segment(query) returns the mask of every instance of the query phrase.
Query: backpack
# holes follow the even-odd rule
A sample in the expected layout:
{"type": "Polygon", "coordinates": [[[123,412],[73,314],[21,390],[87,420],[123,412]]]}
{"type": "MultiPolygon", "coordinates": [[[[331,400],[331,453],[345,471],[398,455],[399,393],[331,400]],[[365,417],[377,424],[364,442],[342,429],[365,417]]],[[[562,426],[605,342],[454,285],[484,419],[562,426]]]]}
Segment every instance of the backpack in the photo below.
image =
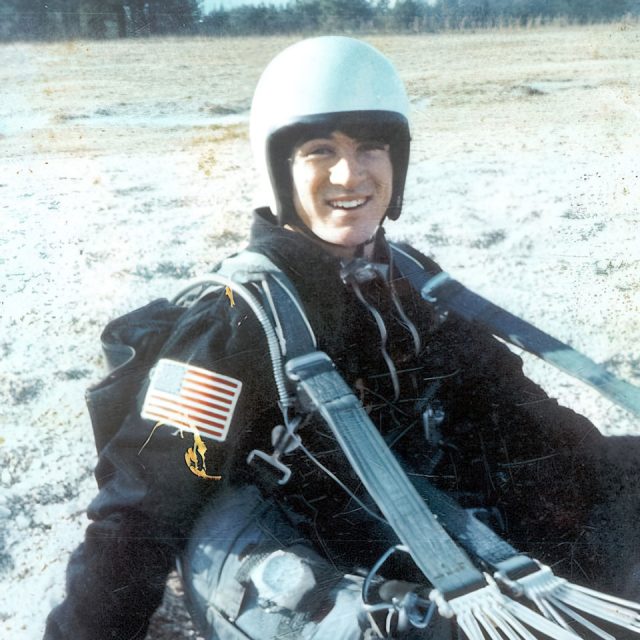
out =
{"type": "Polygon", "coordinates": [[[155,300],[108,323],[101,335],[101,344],[108,371],[104,378],[87,389],[85,397],[98,455],[113,437],[128,414],[133,409],[135,400],[177,322],[188,309],[206,294],[229,286],[244,298],[259,319],[266,333],[274,368],[274,374],[281,402],[286,400],[281,361],[282,354],[294,355],[295,336],[291,337],[287,348],[283,334],[273,335],[273,326],[280,327],[277,318],[282,315],[299,318],[304,322],[304,332],[315,338],[293,286],[287,277],[269,260],[261,254],[246,250],[226,259],[218,265],[214,273],[191,283],[171,300],[163,298],[155,300]],[[279,297],[280,309],[276,310],[266,282],[268,278],[287,294],[279,297]],[[260,299],[244,285],[250,282],[262,282],[266,289],[260,299]]]}

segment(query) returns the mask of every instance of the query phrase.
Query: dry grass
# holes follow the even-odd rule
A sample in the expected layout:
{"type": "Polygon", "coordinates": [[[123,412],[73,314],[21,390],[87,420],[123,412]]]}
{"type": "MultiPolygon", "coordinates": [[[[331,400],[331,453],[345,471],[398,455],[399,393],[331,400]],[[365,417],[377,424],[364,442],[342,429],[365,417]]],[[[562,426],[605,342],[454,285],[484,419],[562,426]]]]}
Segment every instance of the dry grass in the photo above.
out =
{"type": "MultiPolygon", "coordinates": [[[[0,45],[0,195],[0,265],[4,307],[0,319],[0,350],[12,387],[37,395],[25,405],[2,401],[10,429],[0,437],[0,454],[20,460],[24,425],[38,424],[35,473],[23,473],[19,482],[5,468],[0,484],[20,510],[34,515],[13,521],[6,534],[6,551],[15,566],[5,571],[0,588],[0,636],[37,638],[49,605],[62,594],[62,573],[69,551],[79,542],[85,522],[80,517],[95,489],[91,475],[95,455],[82,405],[83,387],[98,376],[99,327],[110,317],[180,289],[186,276],[205,273],[219,258],[242,245],[247,236],[248,210],[258,194],[247,137],[247,112],[255,83],[266,62],[294,38],[137,40],[56,44],[0,45]],[[53,494],[47,507],[32,502],[45,481],[53,494]],[[69,495],[58,497],[57,487],[70,486],[69,495]],[[38,362],[38,379],[29,363],[38,362]],[[26,600],[39,610],[23,609],[26,600]]],[[[640,188],[637,159],[640,140],[640,30],[637,23],[615,25],[367,38],[393,59],[407,84],[414,109],[412,162],[403,217],[389,231],[430,253],[464,282],[594,356],[628,379],[640,382],[640,247],[638,243],[640,188]]],[[[545,369],[536,374],[566,404],[589,415],[605,433],[637,433],[637,423],[590,392],[545,369]]],[[[174,603],[156,618],[150,638],[191,637],[174,603]]]]}
{"type": "MultiPolygon", "coordinates": [[[[611,114],[611,102],[638,113],[639,67],[632,62],[640,58],[640,28],[619,24],[577,28],[545,28],[522,31],[497,31],[411,36],[370,37],[370,41],[393,59],[407,83],[412,100],[419,105],[426,99],[432,102],[427,116],[415,118],[417,147],[428,146],[431,136],[454,131],[461,140],[498,132],[507,120],[519,134],[512,144],[530,136],[532,129],[551,120],[560,126],[588,116],[590,128],[601,136],[620,128],[619,114],[611,114]],[[532,106],[528,87],[537,82],[566,84],[561,109],[550,109],[556,103],[543,98],[532,106]],[[608,94],[609,109],[593,104],[593,89],[599,95],[608,94]]],[[[51,152],[106,152],[127,143],[117,140],[124,132],[131,146],[146,144],[174,149],[176,131],[154,138],[150,129],[144,137],[137,126],[145,118],[188,116],[205,118],[248,110],[254,84],[267,61],[294,38],[234,38],[226,39],[176,39],[5,45],[0,50],[0,83],[25,97],[32,112],[44,117],[43,127],[31,133],[51,152]],[[87,130],[87,120],[111,115],[123,119],[123,129],[87,130]],[[46,137],[50,128],[57,129],[54,138],[46,137]]]]}

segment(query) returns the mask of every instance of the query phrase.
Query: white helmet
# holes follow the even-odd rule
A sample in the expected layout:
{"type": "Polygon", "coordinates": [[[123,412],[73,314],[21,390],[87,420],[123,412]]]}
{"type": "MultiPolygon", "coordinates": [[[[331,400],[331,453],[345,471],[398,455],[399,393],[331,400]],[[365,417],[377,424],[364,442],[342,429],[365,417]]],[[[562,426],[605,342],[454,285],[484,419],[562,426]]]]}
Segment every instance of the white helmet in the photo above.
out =
{"type": "Polygon", "coordinates": [[[253,154],[260,171],[270,179],[277,217],[281,225],[296,220],[289,160],[294,146],[306,139],[327,136],[336,130],[356,138],[377,138],[389,143],[393,172],[393,190],[387,216],[394,220],[400,213],[408,162],[410,137],[408,120],[409,102],[402,82],[390,61],[373,47],[355,39],[337,36],[324,36],[305,40],[288,47],[273,59],[262,74],[254,94],[251,110],[250,131],[253,154]]]}

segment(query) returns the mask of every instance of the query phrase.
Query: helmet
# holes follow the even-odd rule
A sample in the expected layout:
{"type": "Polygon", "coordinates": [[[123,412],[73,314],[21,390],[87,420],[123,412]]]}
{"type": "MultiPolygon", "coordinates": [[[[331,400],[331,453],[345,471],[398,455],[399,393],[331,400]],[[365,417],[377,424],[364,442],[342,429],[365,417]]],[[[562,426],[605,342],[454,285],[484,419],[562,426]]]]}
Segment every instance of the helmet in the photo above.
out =
{"type": "Polygon", "coordinates": [[[340,36],[326,36],[304,40],[289,47],[277,55],[263,72],[255,91],[251,108],[250,135],[254,158],[261,173],[269,179],[273,197],[274,211],[280,224],[298,221],[293,202],[293,189],[289,160],[295,145],[313,137],[326,137],[336,130],[355,138],[372,137],[389,143],[393,174],[392,200],[385,215],[395,220],[400,214],[408,162],[410,137],[408,118],[409,103],[404,86],[391,62],[372,46],[354,39],[340,36]]]}

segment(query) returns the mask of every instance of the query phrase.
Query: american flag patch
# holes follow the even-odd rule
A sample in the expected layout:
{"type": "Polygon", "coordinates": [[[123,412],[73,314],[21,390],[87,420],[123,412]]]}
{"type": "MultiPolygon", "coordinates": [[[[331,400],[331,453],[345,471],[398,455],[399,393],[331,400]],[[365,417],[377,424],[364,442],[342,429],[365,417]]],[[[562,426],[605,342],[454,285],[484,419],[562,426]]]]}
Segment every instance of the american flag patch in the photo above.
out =
{"type": "Polygon", "coordinates": [[[150,385],[147,391],[141,414],[143,418],[190,431],[222,442],[226,439],[229,427],[242,386],[241,381],[194,366],[167,359],[160,359],[152,371],[150,385]]]}

